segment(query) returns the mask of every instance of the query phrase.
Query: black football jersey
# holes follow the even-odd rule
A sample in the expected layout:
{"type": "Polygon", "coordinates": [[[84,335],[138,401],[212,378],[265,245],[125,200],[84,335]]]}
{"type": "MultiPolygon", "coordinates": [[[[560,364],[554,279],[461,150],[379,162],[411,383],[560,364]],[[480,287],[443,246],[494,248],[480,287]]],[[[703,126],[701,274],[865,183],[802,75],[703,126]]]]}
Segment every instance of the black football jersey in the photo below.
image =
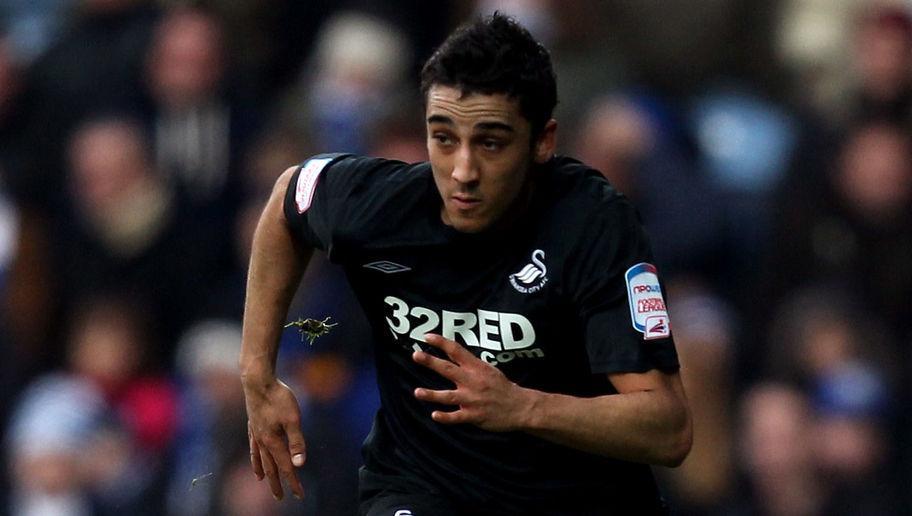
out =
{"type": "Polygon", "coordinates": [[[650,467],[607,458],[564,447],[520,432],[491,433],[470,425],[445,425],[431,420],[431,411],[456,409],[419,401],[413,397],[414,388],[449,389],[452,383],[411,360],[412,351],[419,348],[440,355],[422,340],[428,331],[455,340],[523,387],[584,397],[615,393],[606,373],[678,369],[678,363],[658,276],[636,210],[599,173],[570,158],[556,157],[533,170],[536,183],[531,203],[520,219],[509,228],[472,234],[461,233],[442,223],[440,198],[428,163],[413,164],[341,154],[326,154],[304,161],[289,184],[284,211],[292,233],[307,245],[326,251],[330,260],[342,265],[373,329],[381,407],[364,448],[366,468],[403,481],[402,489],[419,488],[451,498],[471,514],[623,514],[626,507],[651,507],[659,498],[650,467]]]}

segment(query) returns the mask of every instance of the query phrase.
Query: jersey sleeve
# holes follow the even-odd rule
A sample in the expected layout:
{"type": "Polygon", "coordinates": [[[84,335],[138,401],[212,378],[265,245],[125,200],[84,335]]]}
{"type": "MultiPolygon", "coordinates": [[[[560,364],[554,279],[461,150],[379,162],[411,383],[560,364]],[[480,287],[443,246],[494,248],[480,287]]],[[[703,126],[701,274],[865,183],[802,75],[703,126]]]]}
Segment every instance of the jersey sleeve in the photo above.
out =
{"type": "Polygon", "coordinates": [[[306,245],[326,251],[332,259],[334,249],[343,238],[347,245],[354,245],[353,234],[357,228],[364,239],[376,224],[376,219],[390,203],[390,198],[396,193],[394,183],[406,175],[401,173],[404,164],[389,160],[344,154],[320,154],[312,157],[302,163],[292,177],[285,195],[284,210],[286,220],[293,234],[306,245]]]}
{"type": "MultiPolygon", "coordinates": [[[[329,199],[333,197],[331,190],[337,185],[338,181],[325,180],[330,168],[345,169],[344,164],[339,165],[347,155],[341,154],[322,154],[311,157],[300,164],[290,180],[286,192],[283,207],[286,221],[293,235],[306,245],[326,251],[332,243],[331,230],[332,226],[331,203],[329,199]]],[[[343,170],[341,176],[345,175],[343,170]]]]}
{"type": "Polygon", "coordinates": [[[579,261],[574,268],[576,275],[574,301],[581,318],[591,370],[595,373],[642,372],[653,369],[676,371],[679,366],[662,288],[653,260],[651,249],[635,209],[625,197],[616,197],[600,212],[590,226],[579,254],[579,261]]]}

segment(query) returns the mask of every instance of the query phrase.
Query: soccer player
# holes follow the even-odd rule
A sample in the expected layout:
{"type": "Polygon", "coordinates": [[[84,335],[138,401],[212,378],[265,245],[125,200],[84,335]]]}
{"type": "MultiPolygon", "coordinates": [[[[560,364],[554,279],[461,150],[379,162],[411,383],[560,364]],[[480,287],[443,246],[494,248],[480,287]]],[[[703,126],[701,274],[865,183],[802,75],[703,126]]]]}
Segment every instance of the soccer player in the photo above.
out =
{"type": "Polygon", "coordinates": [[[332,261],[342,265],[372,326],[381,406],[365,446],[360,481],[362,515],[552,514],[654,514],[665,510],[648,464],[680,465],[691,446],[691,426],[660,282],[634,207],[594,170],[573,159],[554,156],[557,123],[551,117],[557,98],[549,53],[513,20],[496,14],[460,28],[446,40],[422,68],[430,162],[413,164],[342,154],[318,155],[282,173],[256,230],[250,268],[240,364],[247,405],[252,467],[280,499],[284,481],[296,496],[304,495],[293,468],[302,466],[306,455],[295,395],[275,375],[277,345],[290,301],[313,248],[325,250],[332,261]]]}

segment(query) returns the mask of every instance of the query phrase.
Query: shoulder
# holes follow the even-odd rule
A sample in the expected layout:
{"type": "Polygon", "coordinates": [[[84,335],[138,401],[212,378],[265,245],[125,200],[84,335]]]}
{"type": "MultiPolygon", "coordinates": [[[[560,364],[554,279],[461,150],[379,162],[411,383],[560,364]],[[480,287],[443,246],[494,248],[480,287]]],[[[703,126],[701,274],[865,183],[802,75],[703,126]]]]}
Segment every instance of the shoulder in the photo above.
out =
{"type": "Polygon", "coordinates": [[[392,229],[416,219],[426,211],[430,193],[435,192],[429,163],[410,164],[393,160],[347,154],[319,154],[300,163],[287,188],[286,209],[290,214],[295,207],[298,214],[307,213],[308,222],[315,226],[324,226],[336,237],[343,237],[348,241],[367,241],[389,233],[392,229]]]}
{"type": "Polygon", "coordinates": [[[299,165],[303,173],[311,169],[317,174],[324,174],[336,181],[345,183],[352,182],[362,182],[377,185],[401,183],[419,180],[423,172],[429,172],[430,168],[427,162],[410,164],[395,160],[339,153],[332,154],[321,154],[310,157],[299,165]]]}
{"type": "Polygon", "coordinates": [[[393,194],[398,190],[407,189],[414,184],[425,182],[430,178],[430,168],[428,163],[409,164],[399,161],[341,153],[314,155],[297,165],[291,175],[291,182],[288,186],[289,190],[294,189],[299,202],[304,202],[313,197],[315,191],[320,195],[333,198],[358,196],[367,193],[374,195],[381,195],[385,192],[393,194]]]}
{"type": "Polygon", "coordinates": [[[628,198],[618,191],[600,172],[573,158],[561,156],[555,156],[548,165],[546,184],[547,190],[552,197],[555,208],[560,214],[576,222],[590,226],[598,222],[609,223],[628,222],[629,217],[636,216],[636,210],[628,198]]]}

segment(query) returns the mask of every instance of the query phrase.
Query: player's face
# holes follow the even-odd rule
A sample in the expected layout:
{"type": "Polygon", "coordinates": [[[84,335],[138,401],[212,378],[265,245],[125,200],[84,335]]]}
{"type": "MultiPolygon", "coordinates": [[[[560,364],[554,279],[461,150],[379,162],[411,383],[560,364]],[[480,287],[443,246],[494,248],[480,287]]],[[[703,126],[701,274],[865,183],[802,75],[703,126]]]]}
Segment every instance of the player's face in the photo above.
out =
{"type": "Polygon", "coordinates": [[[443,201],[442,216],[444,223],[462,232],[472,233],[482,231],[496,225],[508,224],[528,201],[530,175],[533,162],[543,162],[550,158],[553,150],[555,123],[551,120],[534,147],[530,143],[531,125],[520,113],[518,101],[502,94],[489,95],[477,94],[462,96],[461,89],[445,86],[434,86],[428,91],[427,108],[427,145],[435,182],[443,201]]]}

